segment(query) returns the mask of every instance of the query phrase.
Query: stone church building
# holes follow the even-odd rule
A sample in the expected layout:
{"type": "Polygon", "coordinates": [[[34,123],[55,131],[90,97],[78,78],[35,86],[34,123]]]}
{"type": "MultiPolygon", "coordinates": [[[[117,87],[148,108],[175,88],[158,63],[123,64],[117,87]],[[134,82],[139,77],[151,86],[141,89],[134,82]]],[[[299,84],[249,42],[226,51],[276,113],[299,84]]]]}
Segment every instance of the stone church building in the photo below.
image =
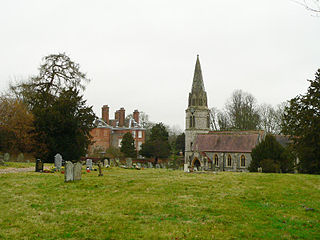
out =
{"type": "Polygon", "coordinates": [[[185,172],[189,167],[200,169],[218,171],[247,171],[251,161],[251,151],[265,136],[264,131],[210,131],[210,117],[207,99],[207,94],[205,90],[199,58],[199,56],[197,56],[191,92],[189,93],[188,104],[186,111],[185,145],[185,172]]]}

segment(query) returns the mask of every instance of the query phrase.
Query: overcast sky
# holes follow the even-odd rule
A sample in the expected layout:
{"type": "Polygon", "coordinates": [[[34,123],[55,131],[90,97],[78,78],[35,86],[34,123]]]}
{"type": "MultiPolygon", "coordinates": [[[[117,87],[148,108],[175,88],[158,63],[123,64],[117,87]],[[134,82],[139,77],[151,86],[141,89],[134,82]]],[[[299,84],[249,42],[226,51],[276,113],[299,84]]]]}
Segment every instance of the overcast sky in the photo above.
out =
{"type": "Polygon", "coordinates": [[[7,89],[9,80],[26,78],[37,73],[42,57],[54,53],[65,52],[76,62],[91,80],[85,92],[85,97],[89,105],[93,105],[95,113],[101,118],[101,106],[108,103],[111,113],[109,118],[114,118],[114,111],[123,106],[129,114],[135,109],[147,113],[152,121],[178,126],[183,129],[188,96],[191,89],[194,68],[197,54],[199,54],[209,107],[222,108],[235,89],[241,89],[254,95],[260,104],[265,103],[276,105],[306,91],[309,84],[305,79],[314,79],[314,74],[320,66],[320,17],[315,17],[303,8],[289,0],[199,0],[195,1],[181,0],[115,0],[88,1],[72,0],[49,1],[43,0],[1,0],[0,5],[0,91],[7,89]]]}

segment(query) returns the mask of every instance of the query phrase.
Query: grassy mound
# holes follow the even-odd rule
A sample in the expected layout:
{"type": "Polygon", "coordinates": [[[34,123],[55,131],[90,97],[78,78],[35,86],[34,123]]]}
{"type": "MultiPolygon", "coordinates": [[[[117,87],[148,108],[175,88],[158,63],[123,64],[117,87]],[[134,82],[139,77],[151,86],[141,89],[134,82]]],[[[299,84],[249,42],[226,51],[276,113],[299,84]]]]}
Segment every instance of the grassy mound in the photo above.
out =
{"type": "Polygon", "coordinates": [[[0,239],[190,239],[261,239],[320,239],[320,176],[283,174],[232,173],[204,174],[186,174],[182,172],[161,169],[131,170],[113,168],[104,171],[104,177],[98,177],[98,172],[84,173],[80,182],[64,183],[63,173],[21,173],[0,175],[0,239]]]}

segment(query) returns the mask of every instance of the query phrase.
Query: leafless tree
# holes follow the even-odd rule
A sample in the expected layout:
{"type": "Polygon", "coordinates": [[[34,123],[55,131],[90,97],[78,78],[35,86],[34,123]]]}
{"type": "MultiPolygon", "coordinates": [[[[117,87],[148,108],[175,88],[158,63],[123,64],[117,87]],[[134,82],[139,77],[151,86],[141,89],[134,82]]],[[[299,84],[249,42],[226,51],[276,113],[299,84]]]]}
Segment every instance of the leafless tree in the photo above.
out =
{"type": "Polygon", "coordinates": [[[315,13],[318,14],[320,13],[320,0],[290,0],[293,2],[302,6],[307,10],[315,13]]]}

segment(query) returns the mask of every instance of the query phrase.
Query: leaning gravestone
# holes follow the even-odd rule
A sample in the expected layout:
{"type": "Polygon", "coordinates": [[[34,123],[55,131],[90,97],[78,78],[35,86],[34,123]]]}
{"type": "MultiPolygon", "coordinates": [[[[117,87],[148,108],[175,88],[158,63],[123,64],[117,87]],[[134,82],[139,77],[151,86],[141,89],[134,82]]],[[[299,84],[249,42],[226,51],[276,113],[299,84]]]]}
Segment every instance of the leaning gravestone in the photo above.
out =
{"type": "Polygon", "coordinates": [[[153,164],[150,162],[148,162],[148,168],[153,168],[153,164]]]}
{"type": "Polygon", "coordinates": [[[17,162],[23,162],[24,161],[24,157],[23,153],[20,153],[17,158],[17,162]]]}
{"type": "Polygon", "coordinates": [[[10,160],[10,154],[9,153],[5,153],[3,158],[5,162],[9,162],[10,160]]]}
{"type": "Polygon", "coordinates": [[[60,171],[62,164],[62,157],[59,153],[55,155],[54,159],[54,163],[56,170],[60,171]]]}
{"type": "Polygon", "coordinates": [[[73,179],[74,181],[81,180],[81,174],[82,166],[81,162],[78,162],[74,164],[73,171],[73,179]]]}
{"type": "Polygon", "coordinates": [[[72,162],[70,161],[66,161],[65,164],[65,172],[64,174],[65,178],[65,182],[73,181],[74,179],[74,167],[72,162]]]}
{"type": "Polygon", "coordinates": [[[132,159],[130,158],[126,158],[126,166],[129,168],[133,167],[132,166],[132,159]]]}
{"type": "Polygon", "coordinates": [[[35,172],[43,172],[43,163],[41,159],[37,159],[36,162],[35,172]]]}
{"type": "Polygon", "coordinates": [[[86,162],[86,167],[90,169],[91,171],[92,169],[92,159],[87,159],[86,162]]]}
{"type": "Polygon", "coordinates": [[[157,162],[156,167],[157,169],[161,167],[160,166],[157,162]]]}

